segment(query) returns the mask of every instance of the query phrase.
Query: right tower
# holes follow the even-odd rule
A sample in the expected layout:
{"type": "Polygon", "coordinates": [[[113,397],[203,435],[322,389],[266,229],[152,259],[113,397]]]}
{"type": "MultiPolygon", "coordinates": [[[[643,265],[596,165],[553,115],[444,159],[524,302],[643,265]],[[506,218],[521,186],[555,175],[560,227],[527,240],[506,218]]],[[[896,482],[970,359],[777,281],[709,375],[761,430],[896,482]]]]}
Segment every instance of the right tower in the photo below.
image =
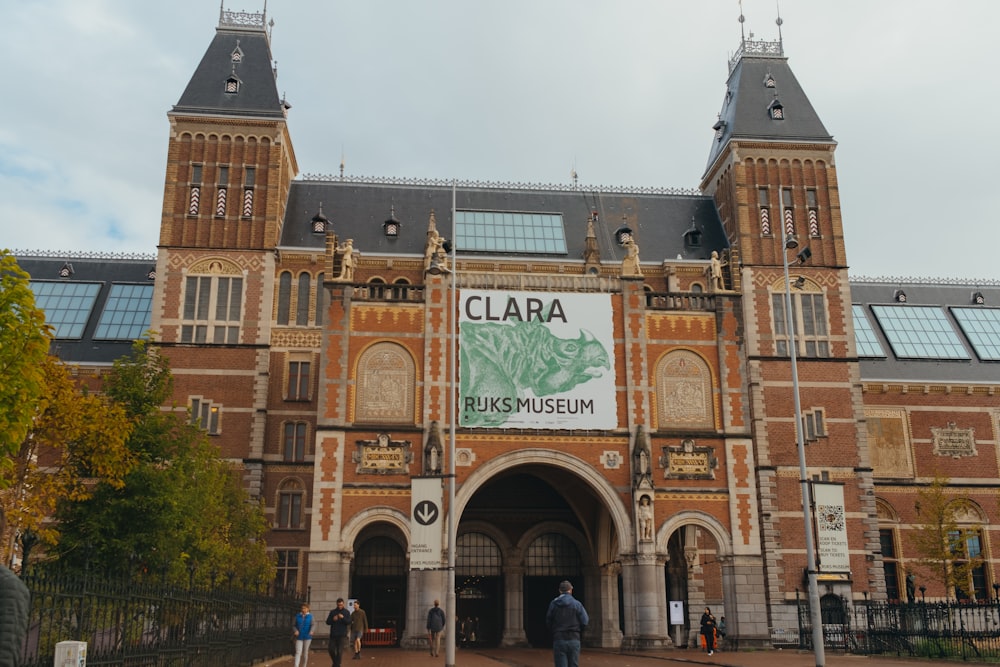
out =
{"type": "Polygon", "coordinates": [[[744,40],[730,61],[727,87],[701,188],[714,198],[732,249],[728,266],[735,287],[742,291],[748,399],[752,414],[766,585],[770,627],[796,627],[796,597],[807,589],[806,529],[804,525],[790,346],[796,353],[807,480],[810,488],[820,597],[885,599],[870,458],[866,441],[859,368],[853,333],[850,292],[834,152],[837,147],[787,63],[780,38],[776,42],[744,40]],[[791,296],[791,332],[785,323],[786,296],[791,296]],[[789,283],[784,278],[785,258],[791,267],[789,283]]]}

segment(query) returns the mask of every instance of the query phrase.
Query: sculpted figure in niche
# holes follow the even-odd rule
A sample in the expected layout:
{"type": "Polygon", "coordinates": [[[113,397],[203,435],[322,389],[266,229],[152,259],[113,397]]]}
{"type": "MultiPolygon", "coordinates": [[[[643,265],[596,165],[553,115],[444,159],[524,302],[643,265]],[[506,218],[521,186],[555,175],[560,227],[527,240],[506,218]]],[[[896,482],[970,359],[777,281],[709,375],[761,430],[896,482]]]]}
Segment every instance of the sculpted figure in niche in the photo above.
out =
{"type": "Polygon", "coordinates": [[[646,542],[653,540],[654,510],[649,495],[643,495],[640,500],[638,508],[638,520],[640,540],[646,542]]]}

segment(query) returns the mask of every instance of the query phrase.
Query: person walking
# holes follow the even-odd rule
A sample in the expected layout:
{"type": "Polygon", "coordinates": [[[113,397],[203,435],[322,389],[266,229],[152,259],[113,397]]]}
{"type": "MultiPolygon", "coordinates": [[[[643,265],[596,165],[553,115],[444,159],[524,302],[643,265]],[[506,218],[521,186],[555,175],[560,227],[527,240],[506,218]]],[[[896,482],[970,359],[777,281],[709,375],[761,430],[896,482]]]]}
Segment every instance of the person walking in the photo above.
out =
{"type": "Polygon", "coordinates": [[[704,638],[706,651],[709,656],[714,654],[716,623],[715,617],[711,613],[710,608],[706,607],[704,612],[701,617],[700,622],[700,630],[701,634],[704,638]]]}
{"type": "Polygon", "coordinates": [[[354,654],[353,659],[357,660],[361,659],[361,654],[362,640],[364,633],[368,631],[369,627],[367,617],[365,612],[361,607],[360,600],[354,600],[354,610],[351,614],[350,618],[351,624],[351,638],[353,642],[354,654]]]}
{"type": "Polygon", "coordinates": [[[343,597],[336,600],[336,608],[330,611],[325,622],[330,626],[330,635],[328,651],[332,661],[332,667],[341,667],[342,658],[348,644],[348,637],[351,624],[350,617],[350,612],[345,606],[343,597]]]}
{"type": "Polygon", "coordinates": [[[304,603],[301,607],[300,612],[295,615],[293,633],[295,641],[294,667],[300,667],[300,658],[302,667],[307,667],[308,662],[308,658],[312,637],[313,623],[314,619],[310,611],[309,605],[304,603]]]}
{"type": "Polygon", "coordinates": [[[725,616],[721,616],[717,625],[718,643],[718,650],[722,651],[724,646],[728,649],[726,645],[727,625],[725,616]]]}
{"type": "Polygon", "coordinates": [[[432,607],[428,612],[426,626],[430,647],[430,656],[439,656],[441,635],[445,627],[446,621],[444,610],[439,607],[439,600],[435,599],[432,607]]]}
{"type": "Polygon", "coordinates": [[[546,615],[546,624],[552,635],[554,663],[555,667],[578,667],[581,647],[580,636],[589,623],[589,617],[583,605],[573,597],[573,587],[570,581],[564,581],[559,584],[560,595],[550,602],[546,615]]]}

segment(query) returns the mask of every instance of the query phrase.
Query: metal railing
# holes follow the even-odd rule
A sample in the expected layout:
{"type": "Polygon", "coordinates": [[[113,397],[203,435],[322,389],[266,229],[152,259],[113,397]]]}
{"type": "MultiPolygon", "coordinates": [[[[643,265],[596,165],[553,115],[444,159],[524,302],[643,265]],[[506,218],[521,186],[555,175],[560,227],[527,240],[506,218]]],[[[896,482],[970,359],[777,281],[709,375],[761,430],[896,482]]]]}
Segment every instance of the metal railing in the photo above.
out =
{"type": "Polygon", "coordinates": [[[37,567],[22,579],[32,594],[28,633],[22,653],[22,667],[47,667],[53,664],[56,643],[69,640],[88,642],[87,663],[93,667],[116,665],[142,667],[246,665],[289,653],[292,649],[291,633],[292,619],[302,599],[286,593],[273,594],[242,590],[229,585],[213,588],[181,587],[49,572],[37,567]]]}
{"type": "MultiPolygon", "coordinates": [[[[823,607],[823,634],[825,647],[852,653],[868,655],[878,654],[939,659],[995,662],[1000,659],[1000,600],[976,602],[961,601],[941,602],[855,602],[851,604],[841,598],[840,609],[834,609],[825,597],[823,607]]],[[[808,602],[799,601],[799,648],[812,649],[809,623],[808,602]]]]}

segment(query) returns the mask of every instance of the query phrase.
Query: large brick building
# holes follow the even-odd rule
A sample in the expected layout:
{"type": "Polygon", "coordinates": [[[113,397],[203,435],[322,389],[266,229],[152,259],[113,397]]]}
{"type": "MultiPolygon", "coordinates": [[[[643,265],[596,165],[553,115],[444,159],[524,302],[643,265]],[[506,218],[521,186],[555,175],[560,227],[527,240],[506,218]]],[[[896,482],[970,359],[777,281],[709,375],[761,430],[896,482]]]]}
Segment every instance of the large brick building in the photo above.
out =
{"type": "Polygon", "coordinates": [[[960,594],[984,597],[997,579],[990,539],[997,521],[1000,327],[998,286],[849,280],[833,141],[790,68],[780,42],[743,42],[730,63],[728,84],[699,190],[692,191],[308,176],[299,177],[284,99],[277,92],[264,15],[223,12],[214,38],[172,111],[159,246],[155,259],[20,255],[57,333],[58,354],[82,367],[102,369],[148,324],[173,362],[177,409],[188,409],[267,505],[280,585],[310,591],[314,608],[327,609],[338,596],[362,598],[375,627],[393,628],[404,645],[423,640],[425,610],[448,589],[449,549],[454,549],[458,616],[477,620],[480,641],[508,645],[545,644],[542,616],[559,580],[569,578],[592,614],[587,640],[594,645],[648,647],[688,641],[703,607],[711,606],[745,645],[796,632],[796,597],[805,586],[806,556],[797,421],[817,512],[818,579],[824,600],[898,599],[913,557],[904,534],[917,522],[913,494],[936,475],[948,477],[955,497],[971,498],[982,511],[966,513],[988,562],[960,594]],[[801,419],[796,420],[790,349],[796,350],[801,419]],[[445,519],[450,503],[456,522],[453,546],[445,519]]]}

